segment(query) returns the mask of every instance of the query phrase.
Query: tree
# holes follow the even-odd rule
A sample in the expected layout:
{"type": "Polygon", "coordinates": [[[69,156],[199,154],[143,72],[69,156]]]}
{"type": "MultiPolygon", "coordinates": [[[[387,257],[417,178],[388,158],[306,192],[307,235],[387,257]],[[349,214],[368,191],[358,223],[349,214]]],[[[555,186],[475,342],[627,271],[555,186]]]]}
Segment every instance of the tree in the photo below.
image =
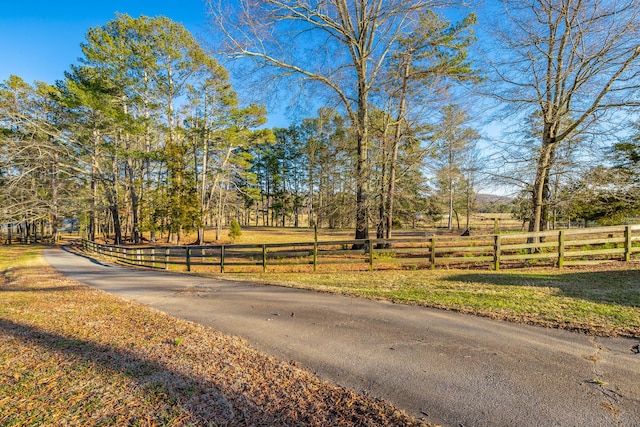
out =
{"type": "Polygon", "coordinates": [[[420,13],[436,6],[455,3],[449,1],[387,0],[356,0],[352,2],[345,0],[316,1],[310,0],[270,0],[254,1],[242,0],[231,10],[225,7],[229,2],[209,1],[217,27],[226,34],[227,52],[234,56],[254,59],[256,67],[276,78],[288,78],[295,76],[309,88],[327,91],[333,95],[335,102],[343,108],[354,130],[356,154],[355,179],[356,193],[355,238],[368,239],[370,183],[368,156],[369,144],[369,116],[372,92],[379,84],[392,48],[417,25],[420,13]]]}
{"type": "Polygon", "coordinates": [[[69,118],[64,127],[71,135],[79,155],[76,160],[86,167],[84,173],[88,175],[91,183],[90,212],[87,237],[94,240],[98,223],[99,211],[103,210],[103,203],[99,203],[98,186],[102,187],[108,213],[105,217],[110,217],[114,236],[114,243],[118,244],[122,243],[122,233],[120,208],[121,204],[119,157],[122,153],[121,138],[124,118],[122,106],[120,100],[121,88],[111,80],[103,77],[86,67],[78,67],[66,75],[66,81],[57,83],[61,95],[58,100],[65,110],[69,118]]]}
{"type": "MultiPolygon", "coordinates": [[[[608,151],[606,155],[610,163],[609,167],[599,165],[590,169],[583,177],[567,190],[575,195],[569,209],[573,217],[604,223],[619,223],[628,218],[640,215],[640,133],[637,132],[626,141],[614,144],[608,151]]],[[[635,128],[639,128],[638,124],[634,124],[635,128]]]]}
{"type": "Polygon", "coordinates": [[[634,126],[636,133],[631,137],[629,141],[621,142],[614,144],[609,154],[609,157],[613,164],[613,168],[614,168],[628,175],[631,181],[640,184],[640,123],[635,123],[634,126]]]}
{"type": "MultiPolygon", "coordinates": [[[[192,35],[181,25],[163,17],[150,18],[143,16],[134,19],[126,15],[117,15],[116,19],[103,26],[90,29],[82,46],[81,66],[74,66],[60,86],[69,110],[74,111],[77,119],[73,131],[88,155],[93,185],[91,218],[97,217],[99,195],[94,183],[100,183],[107,201],[116,242],[123,240],[123,227],[130,233],[132,242],[140,243],[142,231],[150,231],[154,241],[156,231],[168,231],[168,240],[179,241],[183,231],[198,231],[197,243],[204,240],[204,222],[215,204],[217,212],[219,235],[224,178],[234,171],[229,165],[235,151],[242,146],[258,138],[249,134],[249,130],[264,123],[264,108],[257,106],[240,108],[230,84],[226,70],[205,52],[192,35]]],[[[90,222],[90,236],[96,232],[93,218],[90,222]]]]}
{"type": "Polygon", "coordinates": [[[317,225],[319,228],[326,224],[333,228],[343,224],[353,225],[353,221],[342,216],[344,211],[351,213],[355,211],[355,197],[351,194],[341,200],[341,206],[337,206],[338,192],[345,196],[345,190],[353,187],[353,171],[349,167],[353,157],[353,153],[348,142],[348,131],[343,117],[334,110],[327,108],[320,108],[316,117],[303,119],[298,128],[298,133],[302,146],[301,151],[304,155],[307,168],[306,182],[308,187],[309,226],[317,225]]]}
{"type": "Polygon", "coordinates": [[[11,76],[8,80],[0,85],[0,178],[2,182],[0,189],[0,200],[3,206],[0,216],[0,223],[16,224],[25,238],[32,238],[36,233],[36,227],[40,226],[40,235],[44,234],[45,224],[49,223],[51,236],[56,240],[59,220],[74,204],[73,198],[77,191],[77,182],[73,178],[79,168],[73,160],[73,150],[66,135],[58,128],[63,119],[63,113],[53,99],[56,87],[40,82],[30,85],[17,76],[11,76]]]}
{"type": "Polygon", "coordinates": [[[398,152],[401,140],[416,131],[414,123],[418,123],[427,103],[438,101],[447,91],[452,82],[475,81],[479,79],[477,71],[473,70],[467,58],[467,49],[475,40],[470,26],[476,23],[475,14],[471,15],[454,25],[443,19],[430,9],[421,14],[419,22],[415,29],[408,35],[399,39],[397,46],[390,56],[390,67],[387,72],[388,80],[385,85],[386,89],[383,93],[391,100],[389,106],[395,119],[389,124],[393,131],[388,152],[388,177],[385,181],[386,193],[381,195],[382,200],[380,212],[381,219],[377,234],[379,238],[390,238],[393,221],[398,152]]]}
{"type": "Polygon", "coordinates": [[[252,105],[242,109],[234,108],[225,128],[217,133],[213,147],[211,168],[213,176],[213,180],[210,189],[210,201],[215,202],[216,228],[216,239],[220,238],[222,226],[223,214],[226,198],[225,189],[238,191],[242,191],[243,183],[252,181],[252,177],[248,178],[247,174],[251,166],[253,159],[251,152],[254,148],[273,141],[273,132],[268,129],[254,129],[264,124],[266,111],[262,106],[252,105]]]}
{"type": "Polygon", "coordinates": [[[234,241],[239,238],[242,234],[242,231],[240,225],[236,219],[233,219],[230,223],[229,227],[229,231],[228,235],[230,239],[234,241]]]}
{"type": "Polygon", "coordinates": [[[594,134],[596,128],[603,125],[623,108],[640,104],[634,98],[640,79],[637,65],[640,57],[640,47],[637,42],[640,20],[640,3],[636,0],[628,0],[612,2],[599,0],[503,0],[504,11],[502,28],[496,32],[501,48],[491,53],[502,60],[495,65],[494,82],[499,82],[504,89],[493,94],[501,101],[527,115],[536,112],[540,118],[539,144],[536,159],[535,177],[531,185],[532,214],[529,231],[539,231],[545,227],[547,221],[550,195],[550,172],[556,162],[558,150],[566,141],[589,130],[594,134]]]}
{"type": "MultiPolygon", "coordinates": [[[[259,152],[256,157],[260,159],[256,164],[260,172],[261,193],[267,201],[266,209],[271,211],[271,225],[280,224],[285,227],[287,217],[293,216],[294,226],[299,227],[300,210],[304,205],[303,190],[306,186],[306,158],[302,152],[302,148],[298,126],[293,125],[288,128],[274,128],[275,141],[273,144],[257,147],[259,152]]],[[[266,215],[268,224],[270,215],[266,215]]]]}
{"type": "Polygon", "coordinates": [[[237,181],[247,179],[247,172],[251,163],[251,155],[249,151],[255,146],[269,143],[273,137],[270,129],[254,130],[265,123],[265,108],[256,105],[240,108],[236,94],[231,88],[226,70],[212,62],[212,67],[202,82],[189,87],[189,103],[184,121],[187,138],[191,143],[189,154],[184,158],[192,160],[199,202],[198,235],[196,243],[204,243],[204,229],[207,217],[214,216],[216,240],[220,239],[223,225],[224,209],[227,199],[227,190],[242,191],[244,184],[237,181]]]}
{"type": "Polygon", "coordinates": [[[465,211],[469,213],[471,204],[470,197],[473,192],[472,183],[475,144],[480,137],[478,133],[470,127],[466,125],[469,119],[467,113],[457,105],[453,104],[442,108],[442,121],[433,135],[434,146],[437,166],[436,175],[439,189],[444,199],[448,214],[448,229],[453,230],[453,217],[458,211],[456,205],[465,206],[465,211]]]}

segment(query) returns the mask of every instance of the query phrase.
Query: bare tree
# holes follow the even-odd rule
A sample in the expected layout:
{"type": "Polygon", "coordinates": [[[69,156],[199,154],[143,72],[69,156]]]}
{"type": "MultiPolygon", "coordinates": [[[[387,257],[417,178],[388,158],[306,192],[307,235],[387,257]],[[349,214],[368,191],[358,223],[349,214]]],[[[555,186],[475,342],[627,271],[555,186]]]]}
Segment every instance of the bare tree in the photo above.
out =
{"type": "Polygon", "coordinates": [[[232,10],[228,10],[228,3],[221,0],[211,0],[209,4],[215,26],[226,34],[226,52],[238,58],[251,58],[259,70],[274,78],[303,83],[308,87],[320,88],[331,93],[338,104],[343,107],[354,129],[357,154],[356,171],[356,239],[368,239],[369,203],[369,174],[367,153],[369,144],[368,125],[372,91],[378,84],[393,46],[417,25],[420,13],[435,7],[461,3],[450,0],[330,0],[326,1],[306,0],[240,0],[232,10]]]}
{"type": "Polygon", "coordinates": [[[639,105],[637,93],[640,83],[640,70],[637,66],[640,58],[640,45],[638,41],[640,2],[636,0],[609,1],[599,0],[503,0],[504,18],[500,30],[496,32],[501,48],[492,53],[502,61],[494,67],[496,78],[504,89],[494,94],[498,99],[508,103],[511,109],[518,105],[524,115],[539,114],[541,124],[536,158],[535,178],[531,189],[533,210],[529,231],[539,231],[546,226],[550,193],[550,173],[556,161],[559,147],[574,137],[598,126],[626,107],[639,105]]]}
{"type": "Polygon", "coordinates": [[[57,238],[59,218],[69,204],[70,194],[76,190],[74,180],[66,180],[72,170],[78,170],[77,166],[65,160],[70,156],[65,135],[57,129],[55,123],[60,120],[60,113],[52,101],[52,94],[56,88],[39,81],[30,86],[17,76],[11,76],[8,80],[0,83],[0,202],[2,206],[0,213],[0,223],[17,224],[24,239],[36,234],[36,224],[40,224],[40,234],[44,235],[45,224],[49,223],[51,236],[54,240],[57,238]]]}

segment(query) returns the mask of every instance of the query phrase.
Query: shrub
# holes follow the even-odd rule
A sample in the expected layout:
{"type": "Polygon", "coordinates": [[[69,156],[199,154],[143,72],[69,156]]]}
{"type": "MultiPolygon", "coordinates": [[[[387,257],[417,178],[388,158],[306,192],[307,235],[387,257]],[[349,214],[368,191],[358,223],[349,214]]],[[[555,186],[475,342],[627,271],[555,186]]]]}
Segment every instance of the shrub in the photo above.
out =
{"type": "Polygon", "coordinates": [[[228,237],[235,241],[237,239],[242,235],[242,231],[240,225],[236,219],[233,219],[230,224],[229,226],[229,230],[228,237]]]}

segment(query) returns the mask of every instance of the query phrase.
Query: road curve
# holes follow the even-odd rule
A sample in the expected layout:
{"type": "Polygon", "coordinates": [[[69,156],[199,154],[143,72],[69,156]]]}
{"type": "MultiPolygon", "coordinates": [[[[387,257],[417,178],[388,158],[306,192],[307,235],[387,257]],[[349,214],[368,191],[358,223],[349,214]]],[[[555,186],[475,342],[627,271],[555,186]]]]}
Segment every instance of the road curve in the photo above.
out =
{"type": "Polygon", "coordinates": [[[45,260],[67,277],[110,293],[216,329],[222,332],[243,337],[254,347],[284,360],[294,360],[299,365],[336,384],[386,400],[420,418],[447,426],[640,426],[640,355],[635,352],[640,339],[597,338],[571,332],[514,324],[450,312],[279,287],[218,280],[160,271],[147,271],[107,265],[59,248],[51,248],[44,251],[45,260]]]}

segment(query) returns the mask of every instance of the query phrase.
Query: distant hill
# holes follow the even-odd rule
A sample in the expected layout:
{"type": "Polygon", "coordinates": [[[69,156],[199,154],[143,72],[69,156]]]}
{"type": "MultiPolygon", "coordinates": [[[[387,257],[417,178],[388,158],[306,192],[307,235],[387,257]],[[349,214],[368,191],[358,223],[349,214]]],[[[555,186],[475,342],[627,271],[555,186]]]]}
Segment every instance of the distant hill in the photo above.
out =
{"type": "Polygon", "coordinates": [[[511,212],[513,205],[513,197],[479,193],[480,194],[476,194],[476,200],[478,212],[491,212],[500,213],[511,212]]]}

